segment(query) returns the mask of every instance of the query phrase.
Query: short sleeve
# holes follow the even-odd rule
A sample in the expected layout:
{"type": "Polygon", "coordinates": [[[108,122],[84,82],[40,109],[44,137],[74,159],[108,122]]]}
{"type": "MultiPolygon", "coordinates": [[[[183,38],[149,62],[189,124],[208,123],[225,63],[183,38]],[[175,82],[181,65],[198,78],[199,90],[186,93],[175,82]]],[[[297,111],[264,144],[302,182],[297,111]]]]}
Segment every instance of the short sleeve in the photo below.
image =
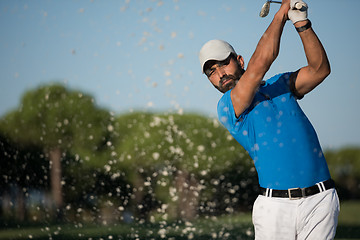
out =
{"type": "Polygon", "coordinates": [[[237,124],[242,118],[244,113],[238,117],[236,117],[231,98],[231,90],[225,93],[219,101],[218,104],[217,109],[219,121],[231,132],[237,124]]]}

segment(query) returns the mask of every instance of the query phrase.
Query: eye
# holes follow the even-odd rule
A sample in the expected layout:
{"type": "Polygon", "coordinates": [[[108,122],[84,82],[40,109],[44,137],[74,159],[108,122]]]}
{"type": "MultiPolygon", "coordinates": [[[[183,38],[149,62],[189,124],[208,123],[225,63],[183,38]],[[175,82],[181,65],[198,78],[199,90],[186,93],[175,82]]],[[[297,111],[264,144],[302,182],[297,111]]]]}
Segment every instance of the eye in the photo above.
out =
{"type": "Polygon", "coordinates": [[[226,66],[230,63],[231,57],[232,56],[229,57],[223,61],[221,62],[220,63],[221,66],[226,66]]]}
{"type": "Polygon", "coordinates": [[[210,77],[214,72],[214,69],[207,69],[205,72],[205,74],[208,76],[206,77],[210,77]]]}

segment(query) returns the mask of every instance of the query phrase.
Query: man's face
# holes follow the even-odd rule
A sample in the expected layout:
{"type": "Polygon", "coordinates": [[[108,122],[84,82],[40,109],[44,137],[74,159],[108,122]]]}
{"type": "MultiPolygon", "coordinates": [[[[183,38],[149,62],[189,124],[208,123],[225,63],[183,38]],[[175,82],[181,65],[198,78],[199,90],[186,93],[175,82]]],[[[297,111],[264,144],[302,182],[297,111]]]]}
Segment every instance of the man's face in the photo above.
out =
{"type": "Polygon", "coordinates": [[[240,62],[231,54],[228,58],[222,61],[208,61],[205,66],[205,73],[211,82],[220,92],[224,93],[231,89],[235,87],[240,78],[244,72],[240,62]]]}

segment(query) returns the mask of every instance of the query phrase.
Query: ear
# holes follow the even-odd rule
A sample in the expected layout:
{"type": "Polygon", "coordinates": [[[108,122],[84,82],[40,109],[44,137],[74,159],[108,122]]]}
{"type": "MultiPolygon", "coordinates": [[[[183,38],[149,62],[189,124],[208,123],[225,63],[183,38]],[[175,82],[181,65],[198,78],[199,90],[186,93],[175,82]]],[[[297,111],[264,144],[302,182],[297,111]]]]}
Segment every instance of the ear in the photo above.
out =
{"type": "Polygon", "coordinates": [[[240,65],[243,70],[245,65],[243,57],[240,55],[238,55],[237,58],[236,58],[240,65]]]}

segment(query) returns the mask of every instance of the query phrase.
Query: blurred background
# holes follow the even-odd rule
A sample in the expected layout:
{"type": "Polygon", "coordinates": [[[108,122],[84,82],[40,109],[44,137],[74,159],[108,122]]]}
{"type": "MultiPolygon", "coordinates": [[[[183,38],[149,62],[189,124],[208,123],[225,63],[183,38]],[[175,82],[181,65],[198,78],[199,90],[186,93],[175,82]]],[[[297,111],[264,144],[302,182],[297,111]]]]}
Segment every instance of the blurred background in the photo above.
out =
{"type": "MultiPolygon", "coordinates": [[[[223,1],[149,0],[99,1],[93,0],[71,1],[41,0],[37,1],[3,0],[0,4],[0,82],[0,239],[87,239],[96,237],[110,239],[193,239],[252,239],[251,210],[252,204],[257,195],[257,175],[250,158],[219,123],[216,114],[216,106],[221,94],[212,86],[201,72],[198,56],[200,47],[209,39],[222,39],[230,42],[247,63],[258,41],[280,6],[272,3],[269,16],[261,19],[258,14],[265,1],[227,0],[223,1]]],[[[357,18],[360,2],[356,0],[341,1],[308,1],[310,19],[327,52],[333,71],[326,81],[299,102],[316,129],[342,202],[337,238],[360,238],[358,215],[360,211],[360,114],[357,90],[360,86],[359,34],[360,24],[357,18]]],[[[307,64],[299,37],[289,21],[284,29],[279,56],[265,77],[266,79],[278,73],[296,70],[307,64]]]]}

